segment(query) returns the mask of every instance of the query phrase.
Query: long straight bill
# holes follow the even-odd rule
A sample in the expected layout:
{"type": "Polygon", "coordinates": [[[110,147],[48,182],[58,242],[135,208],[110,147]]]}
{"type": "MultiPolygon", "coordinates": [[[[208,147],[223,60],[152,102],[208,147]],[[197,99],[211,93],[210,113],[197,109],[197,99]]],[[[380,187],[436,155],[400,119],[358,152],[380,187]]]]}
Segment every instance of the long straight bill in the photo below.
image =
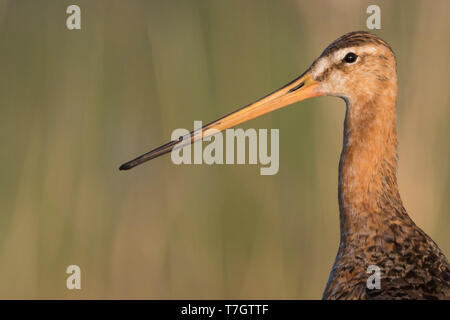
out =
{"type": "Polygon", "coordinates": [[[128,170],[138,165],[172,151],[172,150],[182,148],[185,146],[229,128],[233,127],[242,123],[296,102],[322,95],[317,89],[318,83],[311,78],[310,70],[307,70],[304,74],[276,91],[262,98],[219,119],[204,126],[200,129],[193,131],[187,135],[181,137],[177,140],[173,140],[134,159],[121,165],[119,170],[128,170]]]}

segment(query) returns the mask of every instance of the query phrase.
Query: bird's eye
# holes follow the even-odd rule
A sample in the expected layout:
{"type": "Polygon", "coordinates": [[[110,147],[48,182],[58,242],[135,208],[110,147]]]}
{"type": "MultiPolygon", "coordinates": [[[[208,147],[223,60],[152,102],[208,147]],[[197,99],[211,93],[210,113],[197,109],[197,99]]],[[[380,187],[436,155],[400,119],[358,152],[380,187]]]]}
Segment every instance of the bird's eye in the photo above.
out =
{"type": "Polygon", "coordinates": [[[344,62],[348,63],[352,63],[356,61],[358,56],[354,53],[352,52],[348,52],[350,53],[347,53],[343,60],[344,62]]]}

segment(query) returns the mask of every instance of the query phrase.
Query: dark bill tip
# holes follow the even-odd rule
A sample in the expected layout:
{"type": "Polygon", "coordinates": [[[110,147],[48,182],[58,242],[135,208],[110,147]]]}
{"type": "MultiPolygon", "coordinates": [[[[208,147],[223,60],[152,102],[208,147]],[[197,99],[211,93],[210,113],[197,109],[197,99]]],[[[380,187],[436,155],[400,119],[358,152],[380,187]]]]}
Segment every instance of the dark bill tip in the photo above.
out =
{"type": "MultiPolygon", "coordinates": [[[[183,137],[180,137],[180,139],[171,141],[168,143],[152,150],[151,151],[123,164],[119,167],[119,170],[128,170],[133,168],[147,161],[151,160],[160,156],[168,153],[172,151],[180,141],[183,141],[183,137]]],[[[178,145],[177,149],[178,148],[183,146],[182,145],[178,145]]]]}
{"type": "Polygon", "coordinates": [[[126,164],[122,164],[119,168],[119,170],[128,170],[132,168],[133,166],[128,163],[124,163],[126,164]]]}

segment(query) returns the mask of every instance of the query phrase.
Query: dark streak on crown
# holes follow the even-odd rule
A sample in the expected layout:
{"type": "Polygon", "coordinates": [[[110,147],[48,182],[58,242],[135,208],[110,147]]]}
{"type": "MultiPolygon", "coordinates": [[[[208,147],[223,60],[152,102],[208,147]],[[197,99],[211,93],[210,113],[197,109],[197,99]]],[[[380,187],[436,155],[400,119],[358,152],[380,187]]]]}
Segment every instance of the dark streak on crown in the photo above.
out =
{"type": "Polygon", "coordinates": [[[369,44],[382,45],[388,48],[392,52],[393,52],[390,46],[383,40],[377,36],[368,32],[364,31],[354,31],[356,32],[351,32],[344,35],[332,42],[323,52],[321,56],[327,56],[339,49],[369,44]]]}

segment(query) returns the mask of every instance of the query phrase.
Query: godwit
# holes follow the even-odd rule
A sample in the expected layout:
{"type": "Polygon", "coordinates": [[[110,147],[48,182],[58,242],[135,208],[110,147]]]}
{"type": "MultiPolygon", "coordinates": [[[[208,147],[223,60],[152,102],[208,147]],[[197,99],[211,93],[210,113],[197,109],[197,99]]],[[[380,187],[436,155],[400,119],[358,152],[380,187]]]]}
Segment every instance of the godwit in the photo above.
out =
{"type": "Polygon", "coordinates": [[[398,189],[396,173],[397,169],[397,143],[396,118],[397,76],[395,55],[387,43],[375,35],[362,31],[348,33],[332,42],[302,75],[278,90],[261,99],[203,127],[202,131],[193,131],[188,136],[168,143],[122,165],[119,170],[128,170],[139,164],[210,135],[207,130],[214,129],[221,131],[277,109],[308,98],[329,95],[343,98],[346,103],[343,146],[339,166],[338,192],[340,215],[340,245],[322,299],[450,299],[450,265],[436,243],[415,224],[408,215],[402,203],[398,189]],[[380,288],[369,288],[367,268],[373,264],[380,269],[380,288]]]}

